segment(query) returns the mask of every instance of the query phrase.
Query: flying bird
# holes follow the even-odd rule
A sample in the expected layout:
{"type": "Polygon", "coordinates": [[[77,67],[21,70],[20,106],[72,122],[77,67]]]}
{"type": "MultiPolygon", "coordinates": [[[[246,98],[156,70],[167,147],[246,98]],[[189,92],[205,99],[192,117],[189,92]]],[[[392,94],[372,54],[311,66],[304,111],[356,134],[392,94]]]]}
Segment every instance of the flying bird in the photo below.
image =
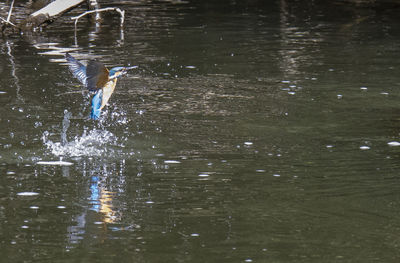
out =
{"type": "Polygon", "coordinates": [[[94,92],[91,103],[91,113],[90,117],[95,120],[99,119],[102,110],[106,105],[111,96],[114,91],[118,78],[126,74],[129,69],[137,68],[136,66],[128,67],[114,67],[109,70],[105,67],[103,63],[95,60],[90,60],[86,66],[77,60],[68,53],[66,53],[65,57],[68,63],[69,68],[72,73],[89,91],[94,92]]]}

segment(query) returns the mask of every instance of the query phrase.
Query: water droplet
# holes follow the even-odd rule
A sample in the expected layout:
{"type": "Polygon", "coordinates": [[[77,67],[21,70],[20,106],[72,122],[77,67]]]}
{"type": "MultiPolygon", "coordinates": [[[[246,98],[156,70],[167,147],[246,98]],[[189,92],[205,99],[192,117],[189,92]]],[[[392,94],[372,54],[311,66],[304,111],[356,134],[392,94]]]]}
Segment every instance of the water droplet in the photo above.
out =
{"type": "Polygon", "coordinates": [[[257,169],[256,172],[261,173],[267,172],[265,171],[267,170],[262,169],[257,169]]]}
{"type": "Polygon", "coordinates": [[[197,176],[202,177],[209,177],[209,174],[202,173],[204,174],[200,174],[197,176]]]}
{"type": "Polygon", "coordinates": [[[363,150],[368,150],[371,148],[368,146],[360,146],[360,149],[363,150]]]}
{"type": "Polygon", "coordinates": [[[35,210],[39,209],[39,207],[37,206],[31,206],[28,208],[35,210]]]}
{"type": "Polygon", "coordinates": [[[254,145],[253,144],[253,142],[247,141],[243,143],[248,146],[254,145]]]}
{"type": "Polygon", "coordinates": [[[369,88],[362,86],[364,87],[359,87],[361,88],[359,89],[364,91],[368,89],[369,88]]]}
{"type": "Polygon", "coordinates": [[[191,235],[192,237],[196,237],[201,236],[197,233],[192,233],[191,235]]]}
{"type": "Polygon", "coordinates": [[[57,208],[62,209],[66,209],[66,207],[61,205],[59,206],[57,206],[57,208]]]}
{"type": "Polygon", "coordinates": [[[280,177],[282,175],[278,174],[273,174],[274,177],[280,177]]]}
{"type": "Polygon", "coordinates": [[[400,146],[400,142],[394,141],[392,141],[387,143],[389,144],[387,145],[392,146],[400,146]]]}
{"type": "Polygon", "coordinates": [[[342,99],[343,95],[339,94],[337,96],[338,99],[342,99]]]}

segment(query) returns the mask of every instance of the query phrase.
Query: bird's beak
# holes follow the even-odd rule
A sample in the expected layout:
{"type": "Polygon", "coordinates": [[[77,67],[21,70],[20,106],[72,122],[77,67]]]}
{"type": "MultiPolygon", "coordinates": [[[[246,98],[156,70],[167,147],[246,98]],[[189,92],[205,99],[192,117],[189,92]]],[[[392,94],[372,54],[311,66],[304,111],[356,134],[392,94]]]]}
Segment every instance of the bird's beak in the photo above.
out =
{"type": "Polygon", "coordinates": [[[128,73],[127,71],[131,69],[135,69],[139,67],[137,66],[131,66],[129,67],[124,67],[120,74],[120,76],[124,75],[128,73]]]}

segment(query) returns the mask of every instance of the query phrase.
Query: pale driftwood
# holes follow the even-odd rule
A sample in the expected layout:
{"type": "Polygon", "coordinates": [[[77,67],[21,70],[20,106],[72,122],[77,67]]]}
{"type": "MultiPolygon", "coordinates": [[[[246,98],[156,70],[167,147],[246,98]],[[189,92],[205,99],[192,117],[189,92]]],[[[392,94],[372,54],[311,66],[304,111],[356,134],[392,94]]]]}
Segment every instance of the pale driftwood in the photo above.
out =
{"type": "Polygon", "coordinates": [[[51,17],[61,14],[73,7],[85,1],[83,0],[67,0],[69,1],[63,0],[57,0],[53,2],[52,2],[46,6],[30,15],[34,17],[39,15],[42,14],[46,14],[51,17]]]}
{"type": "Polygon", "coordinates": [[[98,9],[95,10],[87,11],[79,15],[80,16],[71,17],[72,20],[75,20],[75,28],[76,30],[78,20],[82,17],[87,15],[89,14],[101,12],[108,11],[115,11],[119,13],[121,17],[121,27],[123,26],[125,15],[125,11],[118,8],[110,7],[106,8],[98,9]]]}
{"type": "Polygon", "coordinates": [[[57,0],[52,2],[46,6],[39,10],[33,13],[18,26],[23,30],[29,30],[33,29],[54,18],[58,16],[72,8],[84,2],[86,0],[57,0]]]}

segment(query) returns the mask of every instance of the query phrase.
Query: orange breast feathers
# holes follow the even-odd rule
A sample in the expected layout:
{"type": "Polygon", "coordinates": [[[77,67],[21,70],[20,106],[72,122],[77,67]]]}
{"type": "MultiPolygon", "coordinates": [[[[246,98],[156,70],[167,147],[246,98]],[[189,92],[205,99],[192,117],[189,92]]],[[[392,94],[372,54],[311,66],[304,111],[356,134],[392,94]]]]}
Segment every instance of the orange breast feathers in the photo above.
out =
{"type": "Polygon", "coordinates": [[[117,79],[115,78],[105,83],[107,84],[103,87],[103,91],[102,102],[100,108],[101,111],[106,105],[111,96],[114,91],[116,85],[117,79]]]}

